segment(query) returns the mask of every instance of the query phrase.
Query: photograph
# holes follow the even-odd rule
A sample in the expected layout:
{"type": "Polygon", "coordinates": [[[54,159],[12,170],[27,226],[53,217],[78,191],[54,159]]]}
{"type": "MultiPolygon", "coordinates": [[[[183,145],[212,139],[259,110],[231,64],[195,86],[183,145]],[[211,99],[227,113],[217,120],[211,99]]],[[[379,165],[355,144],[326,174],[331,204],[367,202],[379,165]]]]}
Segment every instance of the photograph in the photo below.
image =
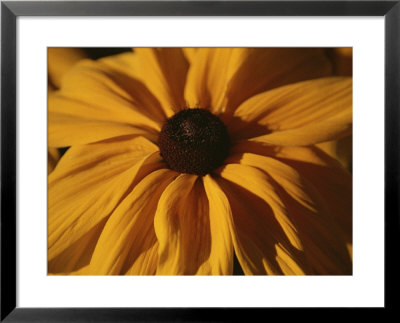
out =
{"type": "Polygon", "coordinates": [[[396,249],[399,243],[399,168],[400,0],[374,1],[279,1],[271,0],[249,1],[216,0],[148,1],[28,1],[4,0],[1,4],[1,239],[0,322],[244,322],[279,312],[298,320],[309,319],[309,311],[365,310],[369,318],[375,312],[379,321],[397,311],[396,288],[398,284],[396,249]]]}
{"type": "Polygon", "coordinates": [[[127,48],[105,47],[47,47],[47,146],[48,150],[47,223],[47,275],[71,276],[208,275],[353,276],[353,78],[353,47],[143,47],[127,48]]]}

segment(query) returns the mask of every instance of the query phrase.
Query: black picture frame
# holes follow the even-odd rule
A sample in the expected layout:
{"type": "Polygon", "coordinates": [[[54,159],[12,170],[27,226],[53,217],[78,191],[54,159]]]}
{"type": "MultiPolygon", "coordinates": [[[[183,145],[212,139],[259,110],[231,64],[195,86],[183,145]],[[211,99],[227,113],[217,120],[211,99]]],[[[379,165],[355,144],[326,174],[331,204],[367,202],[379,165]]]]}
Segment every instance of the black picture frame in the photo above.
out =
{"type": "MultiPolygon", "coordinates": [[[[8,322],[150,322],[189,322],[254,321],[258,317],[267,320],[265,311],[284,310],[289,309],[245,308],[41,308],[20,308],[16,306],[16,191],[17,187],[16,174],[16,88],[17,84],[16,73],[16,19],[20,16],[377,16],[384,17],[385,23],[385,218],[385,305],[383,309],[376,309],[381,316],[383,310],[396,310],[396,298],[399,279],[395,271],[398,252],[400,227],[399,212],[399,154],[400,66],[400,0],[394,1],[85,1],[80,2],[34,1],[5,1],[1,3],[1,321],[8,322]]],[[[326,309],[333,315],[332,309],[326,309]]]]}

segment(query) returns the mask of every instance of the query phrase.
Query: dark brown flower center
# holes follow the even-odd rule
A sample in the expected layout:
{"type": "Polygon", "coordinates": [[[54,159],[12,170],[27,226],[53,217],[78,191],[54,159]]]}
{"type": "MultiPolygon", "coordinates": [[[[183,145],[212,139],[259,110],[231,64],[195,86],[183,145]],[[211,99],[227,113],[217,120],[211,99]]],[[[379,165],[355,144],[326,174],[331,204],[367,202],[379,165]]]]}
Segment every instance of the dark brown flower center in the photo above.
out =
{"type": "Polygon", "coordinates": [[[189,173],[203,176],[209,173],[216,168],[222,165],[229,152],[230,140],[225,126],[219,118],[208,111],[203,109],[187,109],[179,112],[167,120],[160,133],[158,141],[161,155],[169,167],[174,170],[183,173],[189,173]]]}

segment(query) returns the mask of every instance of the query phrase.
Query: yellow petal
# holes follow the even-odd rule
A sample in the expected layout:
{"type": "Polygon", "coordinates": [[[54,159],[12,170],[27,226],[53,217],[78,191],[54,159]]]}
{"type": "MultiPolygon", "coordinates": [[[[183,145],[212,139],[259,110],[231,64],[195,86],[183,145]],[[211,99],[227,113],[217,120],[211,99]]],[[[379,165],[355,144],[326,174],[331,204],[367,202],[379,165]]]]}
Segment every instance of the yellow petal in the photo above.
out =
{"type": "Polygon", "coordinates": [[[276,256],[275,257],[278,264],[284,275],[306,275],[305,268],[301,268],[301,267],[295,260],[295,256],[290,252],[285,249],[282,245],[283,244],[276,244],[275,246],[276,252],[276,256]]]}
{"type": "Polygon", "coordinates": [[[49,147],[48,150],[48,174],[52,172],[57,164],[58,161],[60,157],[60,153],[58,149],[57,148],[49,147]]]}
{"type": "Polygon", "coordinates": [[[318,148],[313,146],[307,147],[274,146],[252,141],[242,141],[232,147],[231,154],[239,153],[252,153],[266,156],[270,156],[283,162],[291,166],[318,189],[320,193],[330,206],[331,212],[339,223],[342,230],[345,231],[347,239],[351,242],[352,230],[352,216],[351,212],[352,198],[352,176],[340,163],[337,159],[331,157],[318,148]],[[316,175],[322,170],[323,176],[316,175]],[[333,185],[326,185],[326,182],[331,182],[333,185]]]}
{"type": "Polygon", "coordinates": [[[184,88],[189,64],[181,48],[135,48],[134,53],[129,60],[132,67],[132,71],[138,79],[142,81],[146,86],[155,96],[161,104],[168,117],[185,108],[186,104],[184,98],[184,88]]]}
{"type": "Polygon", "coordinates": [[[165,118],[153,116],[149,107],[155,101],[146,93],[141,95],[139,90],[131,91],[132,84],[130,79],[122,79],[115,77],[115,72],[103,63],[86,60],[76,65],[64,78],[61,90],[49,94],[49,146],[67,146],[92,142],[127,134],[140,134],[152,139],[156,138],[165,118]]]}
{"type": "Polygon", "coordinates": [[[289,84],[330,75],[332,71],[331,64],[325,53],[322,49],[304,48],[265,48],[261,49],[253,48],[237,48],[232,55],[230,71],[229,74],[231,75],[226,95],[228,100],[225,112],[224,120],[228,120],[238,106],[243,102],[256,94],[289,84]]]}
{"type": "MultiPolygon", "coordinates": [[[[211,263],[211,272],[217,274],[232,274],[233,270],[233,258],[232,235],[232,218],[231,209],[229,205],[228,200],[225,195],[221,190],[215,180],[209,175],[208,175],[203,178],[205,190],[206,192],[210,207],[210,212],[211,235],[213,239],[211,251],[211,258],[219,258],[223,261],[211,263]]],[[[210,272],[206,266],[205,268],[200,268],[200,273],[205,273],[210,272]]]]}
{"type": "Polygon", "coordinates": [[[156,247],[157,240],[154,230],[154,216],[160,196],[169,183],[177,176],[177,173],[167,169],[160,169],[151,173],[140,181],[133,190],[116,209],[109,218],[99,239],[93,254],[90,266],[94,274],[99,275],[122,275],[128,272],[131,274],[154,274],[156,267],[150,266],[156,262],[149,260],[152,254],[142,255],[148,250],[156,247]]]}
{"type": "Polygon", "coordinates": [[[48,224],[48,235],[49,257],[50,261],[68,248],[74,244],[79,248],[75,243],[102,221],[109,216],[114,209],[138,181],[150,172],[163,166],[159,153],[155,151],[155,146],[143,138],[134,138],[132,139],[119,140],[89,145],[72,147],[67,151],[58,164],[56,169],[49,176],[49,190],[48,201],[49,205],[48,224]]]}
{"type": "Polygon", "coordinates": [[[313,165],[334,167],[335,168],[341,168],[340,164],[337,160],[330,157],[319,149],[313,146],[306,147],[300,146],[295,147],[287,146],[276,146],[263,144],[262,142],[257,142],[248,140],[244,140],[239,142],[231,147],[231,154],[238,153],[252,153],[267,156],[271,156],[278,159],[295,161],[301,163],[309,163],[313,165]]]}
{"type": "Polygon", "coordinates": [[[310,208],[314,207],[312,198],[305,193],[306,187],[303,179],[301,177],[296,171],[278,160],[268,156],[263,156],[250,153],[243,153],[239,154],[234,154],[229,157],[226,162],[229,163],[237,163],[243,165],[247,165],[263,171],[271,176],[274,182],[275,181],[282,185],[286,184],[291,194],[295,197],[297,201],[306,207],[310,208]]]}
{"type": "Polygon", "coordinates": [[[309,151],[308,155],[298,149],[285,148],[285,153],[276,153],[274,158],[250,153],[234,154],[227,162],[237,162],[255,167],[262,170],[269,175],[293,222],[304,247],[304,254],[307,260],[308,266],[304,273],[311,274],[351,274],[352,268],[350,252],[352,237],[352,184],[351,175],[347,172],[335,161],[316,148],[302,148],[309,151]]]}
{"type": "MultiPolygon", "coordinates": [[[[90,261],[94,248],[107,220],[106,217],[76,241],[72,243],[60,253],[54,257],[49,258],[48,267],[49,274],[68,275],[83,275],[83,268],[89,269],[88,265],[90,261]]],[[[84,274],[90,274],[89,272],[84,274]]]]}
{"type": "Polygon", "coordinates": [[[340,139],[349,135],[352,133],[352,114],[348,113],[329,120],[324,121],[312,126],[306,126],[294,129],[275,132],[268,135],[251,138],[250,140],[272,145],[291,146],[306,146],[316,144],[327,141],[336,139],[340,139]]]}
{"type": "Polygon", "coordinates": [[[139,110],[148,117],[157,121],[158,123],[163,124],[167,118],[167,111],[164,110],[160,102],[150,88],[148,88],[143,79],[143,74],[148,75],[142,71],[142,66],[138,60],[138,55],[131,52],[127,52],[121,54],[109,56],[98,60],[98,62],[105,66],[109,67],[110,75],[114,81],[127,91],[137,107],[142,107],[144,108],[139,110]]]}
{"type": "Polygon", "coordinates": [[[229,180],[229,181],[238,185],[249,191],[256,196],[264,200],[273,210],[276,221],[278,221],[286,234],[292,245],[298,249],[302,249],[301,242],[298,238],[295,227],[289,218],[284,206],[278,196],[276,191],[273,186],[269,183],[268,178],[264,173],[255,168],[243,165],[235,164],[229,164],[222,168],[220,174],[222,178],[229,180]]]}
{"type": "Polygon", "coordinates": [[[211,241],[211,237],[207,228],[209,225],[208,204],[201,189],[202,182],[194,187],[198,176],[186,174],[180,174],[165,190],[160,198],[154,220],[155,231],[160,244],[159,249],[159,264],[157,270],[157,274],[162,275],[192,275],[196,273],[200,264],[207,259],[209,252],[211,241]],[[197,200],[196,195],[199,195],[197,200]]]}
{"type": "Polygon", "coordinates": [[[75,145],[89,144],[112,138],[129,135],[142,135],[154,142],[156,142],[158,137],[157,131],[150,129],[146,129],[143,127],[135,127],[131,125],[112,122],[93,120],[89,120],[74,116],[70,116],[60,113],[49,113],[48,134],[48,142],[50,146],[57,147],[67,147],[75,145]]]}
{"type": "MultiPolygon", "coordinates": [[[[293,258],[298,258],[292,262],[295,263],[301,261],[301,256],[300,251],[295,248],[288,239],[281,225],[276,219],[275,212],[263,199],[254,194],[246,188],[230,181],[219,178],[217,181],[219,186],[227,200],[226,204],[231,208],[230,227],[236,254],[242,269],[246,275],[281,275],[287,273],[286,267],[282,268],[278,260],[278,254],[277,249],[279,245],[286,246],[283,250],[289,250],[293,258]]],[[[302,272],[299,268],[303,266],[291,266],[296,273],[301,274],[302,272]]],[[[253,179],[248,178],[248,181],[253,179]]]]}
{"type": "Polygon", "coordinates": [[[338,160],[347,170],[352,171],[352,136],[348,136],[339,140],[332,141],[320,143],[316,146],[332,157],[338,160]]]}
{"type": "MultiPolygon", "coordinates": [[[[124,266],[129,269],[127,269],[125,275],[154,275],[157,269],[158,255],[158,242],[156,241],[151,247],[139,254],[133,263],[129,265],[124,266]]],[[[125,267],[123,270],[125,271],[125,267]]]]}
{"type": "Polygon", "coordinates": [[[182,48],[184,55],[189,63],[192,63],[194,61],[196,53],[198,49],[199,48],[182,48]]]}
{"type": "Polygon", "coordinates": [[[282,87],[256,95],[245,102],[236,110],[234,116],[228,125],[229,132],[237,139],[241,139],[262,136],[263,141],[280,145],[305,145],[328,138],[342,135],[351,131],[352,115],[352,78],[335,77],[333,78],[325,78],[302,82],[282,87]]]}
{"type": "Polygon", "coordinates": [[[197,107],[208,109],[215,114],[219,114],[223,110],[225,95],[227,89],[227,85],[230,78],[230,67],[229,63],[234,49],[230,48],[199,48],[196,52],[196,56],[193,56],[189,70],[185,90],[185,98],[190,108],[197,107]]]}
{"type": "Polygon", "coordinates": [[[232,273],[232,262],[233,256],[229,230],[222,219],[226,214],[215,213],[213,201],[208,202],[202,180],[196,175],[182,174],[168,186],[160,198],[154,222],[156,232],[159,243],[159,261],[157,271],[157,275],[179,275],[210,274],[219,275],[232,273]]]}
{"type": "Polygon", "coordinates": [[[84,50],[77,48],[48,48],[48,67],[49,81],[51,85],[57,88],[61,86],[63,76],[67,72],[78,62],[83,59],[88,58],[84,50]]]}
{"type": "Polygon", "coordinates": [[[222,178],[218,183],[226,194],[232,209],[234,227],[233,231],[236,238],[235,247],[236,254],[245,274],[281,274],[285,273],[276,260],[276,244],[280,243],[293,256],[293,260],[299,268],[305,268],[304,260],[302,254],[303,247],[295,227],[289,216],[288,211],[282,202],[277,191],[270,181],[267,175],[258,169],[244,165],[230,164],[218,170],[222,178]]]}
{"type": "Polygon", "coordinates": [[[69,272],[62,272],[52,273],[48,273],[49,276],[53,276],[57,275],[58,276],[75,275],[88,275],[87,272],[89,265],[86,265],[76,270],[69,272]]]}
{"type": "Polygon", "coordinates": [[[315,188],[313,192],[318,192],[317,196],[320,196],[321,205],[328,206],[324,209],[326,213],[335,220],[343,233],[347,242],[351,244],[352,240],[352,175],[336,160],[332,158],[316,147],[304,147],[305,150],[309,150],[308,156],[309,162],[300,159],[297,154],[298,150],[289,148],[277,153],[275,158],[277,158],[294,169],[300,174],[302,178],[306,179],[310,186],[315,188]]]}

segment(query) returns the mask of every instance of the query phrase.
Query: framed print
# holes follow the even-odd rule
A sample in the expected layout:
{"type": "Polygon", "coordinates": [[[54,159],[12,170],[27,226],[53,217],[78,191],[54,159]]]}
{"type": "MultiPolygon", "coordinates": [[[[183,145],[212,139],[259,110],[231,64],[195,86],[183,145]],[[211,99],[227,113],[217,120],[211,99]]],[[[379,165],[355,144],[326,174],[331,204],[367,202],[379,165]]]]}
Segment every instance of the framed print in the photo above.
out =
{"type": "Polygon", "coordinates": [[[398,236],[398,144],[400,4],[396,1],[76,1],[2,1],[1,159],[1,320],[6,322],[33,321],[70,322],[99,321],[233,321],[286,309],[372,308],[389,310],[396,306],[392,295],[399,278],[393,272],[398,236]]]}

